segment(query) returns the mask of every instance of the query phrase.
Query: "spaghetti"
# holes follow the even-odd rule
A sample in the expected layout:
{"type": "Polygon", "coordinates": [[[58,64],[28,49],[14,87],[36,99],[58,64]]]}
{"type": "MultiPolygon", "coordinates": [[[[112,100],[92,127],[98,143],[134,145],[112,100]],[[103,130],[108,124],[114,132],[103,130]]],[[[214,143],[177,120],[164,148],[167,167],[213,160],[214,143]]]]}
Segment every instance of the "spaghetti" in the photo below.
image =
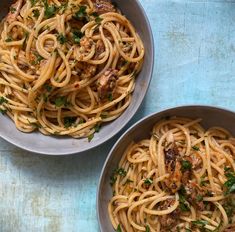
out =
{"type": "Polygon", "coordinates": [[[114,171],[111,179],[111,183],[113,191],[113,196],[108,205],[108,210],[111,222],[116,231],[126,231],[131,232],[135,231],[168,232],[178,231],[183,232],[216,231],[218,232],[223,231],[230,232],[235,231],[235,139],[223,128],[215,127],[205,130],[199,123],[200,119],[194,120],[183,118],[172,117],[172,118],[160,121],[153,128],[151,137],[129,145],[120,161],[118,168],[114,171]]]}
{"type": "Polygon", "coordinates": [[[23,132],[31,132],[38,129],[42,133],[46,135],[68,135],[76,138],[87,137],[91,139],[94,133],[98,131],[102,123],[112,121],[121,115],[131,102],[131,94],[134,90],[136,74],[140,71],[144,56],[144,48],[141,40],[132,25],[109,0],[18,0],[12,5],[8,14],[2,23],[0,45],[0,110],[3,114],[7,114],[14,122],[17,128],[23,132]]]}

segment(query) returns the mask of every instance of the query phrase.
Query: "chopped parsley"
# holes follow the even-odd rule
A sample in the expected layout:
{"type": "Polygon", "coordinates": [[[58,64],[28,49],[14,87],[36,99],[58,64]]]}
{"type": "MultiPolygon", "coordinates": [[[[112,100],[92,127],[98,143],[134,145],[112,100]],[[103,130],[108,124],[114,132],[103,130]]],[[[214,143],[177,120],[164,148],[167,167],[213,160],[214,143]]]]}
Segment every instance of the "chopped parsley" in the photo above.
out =
{"type": "Polygon", "coordinates": [[[199,195],[196,196],[196,201],[200,202],[203,201],[203,196],[199,194],[199,195]]]}
{"type": "Polygon", "coordinates": [[[99,125],[98,123],[94,128],[96,133],[98,133],[100,131],[101,127],[100,123],[99,125]]]}
{"type": "Polygon", "coordinates": [[[71,127],[76,121],[77,118],[75,117],[65,117],[64,120],[64,127],[67,128],[71,127]]]}
{"type": "Polygon", "coordinates": [[[52,17],[56,14],[57,10],[56,6],[54,5],[48,5],[48,1],[46,0],[44,0],[45,16],[47,19],[52,17]]]}
{"type": "Polygon", "coordinates": [[[68,104],[67,100],[65,96],[60,97],[56,98],[55,102],[55,106],[58,107],[67,106],[68,104]]]}
{"type": "Polygon", "coordinates": [[[8,103],[8,100],[5,98],[4,97],[0,97],[0,105],[2,105],[4,103],[8,103]]]}
{"type": "Polygon", "coordinates": [[[95,22],[98,24],[100,24],[103,19],[104,18],[101,18],[97,12],[93,12],[95,13],[90,14],[95,17],[95,22]]]}
{"type": "Polygon", "coordinates": [[[8,110],[2,109],[0,107],[0,113],[3,115],[5,115],[7,111],[8,110]]]}
{"type": "Polygon", "coordinates": [[[73,39],[74,43],[79,44],[80,44],[80,42],[81,38],[85,35],[80,31],[74,31],[73,34],[73,39]]]}
{"type": "Polygon", "coordinates": [[[150,232],[150,228],[149,225],[146,225],[145,230],[145,232],[150,232]]]}
{"type": "Polygon", "coordinates": [[[123,168],[119,168],[115,169],[112,173],[112,174],[110,178],[110,185],[113,186],[117,179],[117,175],[119,175],[123,177],[125,177],[127,173],[123,168]]]}
{"type": "Polygon", "coordinates": [[[94,137],[94,134],[92,134],[88,136],[88,142],[91,142],[94,137]]]}
{"type": "Polygon", "coordinates": [[[86,19],[87,15],[86,8],[87,10],[87,7],[82,5],[83,6],[80,6],[79,10],[75,13],[74,18],[77,20],[82,20],[86,19]]]}
{"type": "Polygon", "coordinates": [[[192,149],[196,151],[199,151],[200,150],[199,147],[195,146],[193,146],[192,149]]]}
{"type": "Polygon", "coordinates": [[[12,13],[16,12],[16,8],[12,7],[10,7],[10,12],[12,13]]]}
{"type": "Polygon", "coordinates": [[[229,170],[227,167],[225,170],[225,175],[227,178],[227,180],[224,184],[224,185],[226,189],[225,195],[233,193],[235,193],[235,173],[233,172],[232,171],[229,167],[229,170]]]}
{"type": "Polygon", "coordinates": [[[48,85],[50,84],[45,84],[44,87],[48,92],[51,92],[52,90],[52,86],[48,85]]]}
{"type": "Polygon", "coordinates": [[[39,0],[30,0],[32,6],[34,6],[37,2],[39,0]]]}
{"type": "Polygon", "coordinates": [[[200,178],[200,186],[202,187],[207,185],[208,183],[209,185],[209,181],[204,179],[206,178],[203,176],[200,178]]]}
{"type": "Polygon", "coordinates": [[[4,41],[7,42],[12,42],[13,40],[14,39],[10,36],[4,41]]]}
{"type": "Polygon", "coordinates": [[[33,17],[38,18],[40,15],[40,11],[38,9],[34,9],[36,10],[33,10],[33,17]]]}
{"type": "Polygon", "coordinates": [[[187,160],[182,160],[181,163],[181,170],[184,172],[192,169],[192,165],[191,162],[190,162],[187,160]]]}
{"type": "Polygon", "coordinates": [[[178,190],[179,198],[179,207],[182,212],[186,212],[191,210],[190,209],[189,205],[186,201],[186,191],[184,187],[182,185],[179,191],[178,190]]]}
{"type": "Polygon", "coordinates": [[[116,230],[116,232],[122,232],[120,224],[119,224],[116,230]]]}
{"type": "Polygon", "coordinates": [[[226,213],[229,220],[231,221],[232,218],[235,213],[235,200],[231,198],[228,198],[226,202],[223,206],[223,209],[224,207],[226,213]]]}
{"type": "Polygon", "coordinates": [[[111,92],[109,95],[108,93],[108,99],[109,101],[113,101],[113,96],[111,92]]]}
{"type": "Polygon", "coordinates": [[[144,180],[144,184],[149,186],[150,185],[153,183],[153,179],[151,178],[147,178],[144,180]]]}
{"type": "Polygon", "coordinates": [[[64,2],[66,3],[62,3],[59,9],[60,10],[62,14],[64,13],[68,6],[68,2],[64,2]]]}
{"type": "Polygon", "coordinates": [[[38,54],[40,53],[35,52],[33,53],[36,59],[30,63],[32,63],[32,65],[38,65],[44,58],[40,55],[38,54]]]}
{"type": "Polygon", "coordinates": [[[65,36],[66,35],[60,34],[57,36],[57,40],[61,43],[59,44],[65,44],[67,40],[65,36]]]}

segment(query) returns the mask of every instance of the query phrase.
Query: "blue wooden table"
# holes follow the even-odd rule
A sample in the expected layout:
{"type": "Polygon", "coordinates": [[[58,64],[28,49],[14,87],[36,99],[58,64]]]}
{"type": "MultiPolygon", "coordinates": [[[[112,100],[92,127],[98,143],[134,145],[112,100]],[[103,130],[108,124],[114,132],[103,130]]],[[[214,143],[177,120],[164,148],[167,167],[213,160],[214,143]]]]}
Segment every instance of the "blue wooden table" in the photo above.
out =
{"type": "MultiPolygon", "coordinates": [[[[169,107],[188,104],[207,104],[225,107],[235,110],[235,65],[234,61],[235,55],[235,0],[146,0],[140,0],[150,19],[154,35],[156,51],[154,74],[149,91],[141,108],[129,126],[142,117],[159,110],[169,107]]],[[[62,157],[49,157],[30,154],[12,146],[0,139],[0,232],[78,232],[94,232],[99,230],[96,214],[96,192],[98,180],[103,163],[111,147],[120,135],[94,150],[90,151],[78,156],[62,157]]]]}

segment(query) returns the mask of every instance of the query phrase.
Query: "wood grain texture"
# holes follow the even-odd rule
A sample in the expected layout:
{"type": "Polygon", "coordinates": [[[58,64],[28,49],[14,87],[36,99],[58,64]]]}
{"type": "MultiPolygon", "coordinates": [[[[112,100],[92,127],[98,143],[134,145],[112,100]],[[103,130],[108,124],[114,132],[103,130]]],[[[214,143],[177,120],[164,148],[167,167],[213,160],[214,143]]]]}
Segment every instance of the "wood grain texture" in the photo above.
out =
{"type": "MultiPolygon", "coordinates": [[[[148,15],[154,34],[156,54],[154,74],[149,91],[141,109],[129,125],[144,116],[164,108],[188,104],[207,104],[229,108],[235,110],[234,100],[235,96],[235,66],[234,62],[235,52],[235,1],[191,0],[140,0],[148,15]]],[[[90,232],[99,231],[96,215],[96,190],[100,172],[105,159],[111,147],[120,135],[96,149],[78,156],[60,157],[49,157],[30,154],[12,146],[6,142],[0,139],[0,232],[23,232],[27,231],[36,232],[72,232],[83,231],[90,232]]]]}

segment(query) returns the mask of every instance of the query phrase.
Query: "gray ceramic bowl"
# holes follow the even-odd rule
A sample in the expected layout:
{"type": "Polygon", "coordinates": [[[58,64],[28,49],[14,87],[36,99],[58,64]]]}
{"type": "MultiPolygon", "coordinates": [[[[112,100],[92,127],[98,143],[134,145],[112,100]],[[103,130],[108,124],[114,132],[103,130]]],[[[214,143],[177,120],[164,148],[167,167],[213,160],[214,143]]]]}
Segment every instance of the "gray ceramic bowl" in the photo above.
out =
{"type": "MultiPolygon", "coordinates": [[[[89,143],[87,139],[82,139],[62,138],[45,136],[39,133],[24,134],[16,129],[14,124],[7,116],[0,116],[0,137],[19,147],[32,152],[51,155],[62,155],[78,153],[91,149],[105,142],[119,132],[129,121],[134,115],[140,106],[147,91],[152,75],[154,56],[154,47],[152,34],[149,22],[143,9],[138,0],[124,0],[126,1],[114,0],[125,16],[132,22],[143,41],[146,51],[144,63],[141,73],[137,76],[136,86],[131,104],[128,108],[119,118],[112,122],[103,126],[100,132],[95,134],[94,139],[89,143]]],[[[2,1],[0,2],[8,2],[8,0],[2,1]]]]}
{"type": "Polygon", "coordinates": [[[214,126],[219,126],[224,128],[230,131],[235,136],[235,113],[224,109],[214,107],[206,106],[183,106],[165,110],[146,117],[138,122],[129,129],[117,142],[109,154],[102,170],[97,193],[97,210],[98,218],[100,225],[101,232],[114,232],[114,230],[109,219],[107,207],[108,207],[108,203],[112,196],[112,190],[110,184],[110,177],[113,170],[117,167],[122,155],[128,146],[132,141],[139,141],[145,138],[150,137],[150,133],[154,124],[163,118],[170,116],[183,116],[191,118],[202,118],[202,124],[204,128],[208,128],[214,126]]]}

